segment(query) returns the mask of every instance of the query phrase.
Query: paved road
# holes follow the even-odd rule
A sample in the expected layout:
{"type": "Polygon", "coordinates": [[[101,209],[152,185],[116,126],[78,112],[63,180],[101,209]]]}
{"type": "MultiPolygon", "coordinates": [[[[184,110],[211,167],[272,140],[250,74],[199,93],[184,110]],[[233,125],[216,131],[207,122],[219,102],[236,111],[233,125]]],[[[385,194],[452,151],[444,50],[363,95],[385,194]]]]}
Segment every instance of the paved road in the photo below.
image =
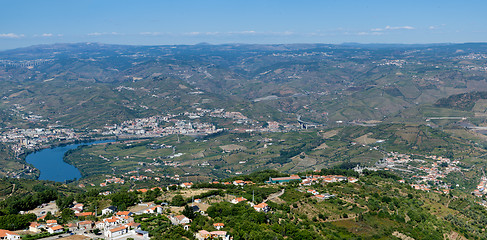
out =
{"type": "Polygon", "coordinates": [[[55,235],[57,236],[52,236],[44,238],[40,238],[43,240],[53,240],[61,238],[70,236],[70,234],[68,233],[63,233],[65,234],[55,235]]]}
{"type": "Polygon", "coordinates": [[[267,202],[269,200],[279,197],[284,194],[285,190],[286,189],[282,189],[282,191],[269,195],[269,197],[262,202],[267,202]]]}

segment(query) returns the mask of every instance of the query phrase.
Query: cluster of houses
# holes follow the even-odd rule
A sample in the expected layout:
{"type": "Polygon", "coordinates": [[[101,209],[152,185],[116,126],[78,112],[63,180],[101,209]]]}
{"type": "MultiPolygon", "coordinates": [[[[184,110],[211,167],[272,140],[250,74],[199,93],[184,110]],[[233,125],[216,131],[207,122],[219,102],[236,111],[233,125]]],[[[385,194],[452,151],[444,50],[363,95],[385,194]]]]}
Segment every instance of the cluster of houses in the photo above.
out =
{"type": "Polygon", "coordinates": [[[158,115],[147,118],[142,118],[126,121],[118,125],[105,126],[103,130],[101,130],[103,135],[112,135],[121,136],[126,135],[146,137],[158,137],[173,134],[186,134],[190,135],[197,134],[210,134],[223,131],[223,129],[217,129],[214,124],[197,122],[190,121],[205,116],[215,118],[223,118],[232,119],[233,123],[253,126],[249,128],[236,128],[231,131],[238,132],[279,132],[281,131],[280,127],[290,130],[299,128],[298,124],[283,124],[273,121],[268,122],[267,127],[257,126],[257,121],[248,118],[240,112],[228,112],[223,109],[208,109],[196,108],[196,112],[184,112],[177,114],[158,115]],[[173,126],[160,127],[162,126],[161,122],[170,122],[174,124],[173,126]],[[185,116],[190,119],[188,120],[175,119],[181,116],[185,116]]]}
{"type": "MultiPolygon", "coordinates": [[[[114,135],[119,136],[130,135],[134,135],[146,137],[157,137],[166,136],[172,134],[210,134],[222,131],[224,129],[217,129],[213,124],[207,123],[194,122],[187,120],[173,119],[180,115],[185,115],[184,113],[177,115],[155,116],[147,118],[140,118],[126,121],[118,125],[106,126],[102,134],[107,135],[114,135]],[[170,122],[174,124],[173,126],[162,126],[161,122],[170,122]]],[[[192,115],[188,117],[192,119],[192,115]]]]}
{"type": "Polygon", "coordinates": [[[414,189],[418,190],[429,191],[431,190],[431,186],[430,186],[426,184],[411,184],[410,186],[414,189]]]}
{"type": "Polygon", "coordinates": [[[358,179],[353,177],[348,177],[340,175],[328,175],[324,176],[320,175],[315,175],[305,176],[305,178],[304,179],[297,175],[292,175],[288,177],[284,177],[274,178],[270,177],[268,181],[266,181],[266,183],[271,184],[279,184],[293,182],[295,181],[300,183],[302,185],[308,186],[317,183],[321,182],[325,183],[329,183],[345,181],[351,182],[353,183],[358,181],[358,179]]]}
{"type": "Polygon", "coordinates": [[[311,193],[314,197],[320,200],[324,200],[329,199],[335,197],[335,195],[326,193],[322,194],[321,194],[317,191],[312,189],[309,189],[308,188],[307,193],[311,193]]]}
{"type": "MultiPolygon", "coordinates": [[[[89,220],[77,221],[63,226],[59,225],[56,220],[48,220],[43,223],[33,222],[29,229],[33,232],[47,231],[50,233],[59,233],[65,230],[74,231],[82,231],[98,229],[106,238],[117,238],[134,235],[134,234],[148,239],[148,233],[141,230],[139,223],[135,223],[131,214],[141,214],[145,213],[152,214],[163,214],[163,207],[149,202],[143,210],[137,210],[137,212],[119,211],[114,207],[109,207],[102,210],[102,216],[110,216],[96,222],[89,220]]],[[[358,179],[351,177],[347,177],[339,175],[329,175],[325,176],[317,175],[312,175],[302,178],[297,175],[291,175],[290,177],[270,178],[268,183],[282,183],[294,181],[298,181],[302,185],[309,185],[320,182],[327,183],[345,181],[355,182],[358,179]]],[[[232,239],[232,237],[222,230],[224,223],[214,223],[215,231],[201,230],[194,235],[198,239],[212,239],[216,238],[227,239],[232,239]]],[[[267,212],[271,210],[268,204],[264,202],[257,204],[252,203],[243,197],[237,197],[229,201],[234,204],[246,202],[258,212],[267,212]]],[[[189,230],[190,219],[183,215],[167,215],[168,219],[175,225],[182,225],[184,229],[189,230]]],[[[89,219],[97,214],[93,212],[84,212],[84,204],[77,203],[71,208],[77,217],[82,217],[79,219],[89,219]]],[[[237,180],[230,182],[219,182],[215,181],[209,183],[241,186],[250,185],[255,184],[251,181],[237,180]]],[[[318,199],[322,200],[334,197],[334,195],[326,194],[321,194],[317,191],[311,189],[307,191],[318,199]]],[[[192,188],[193,182],[184,182],[178,185],[180,188],[192,188]]],[[[121,183],[120,178],[112,177],[105,182],[116,183],[121,183]]],[[[138,189],[139,192],[147,192],[149,189],[138,189]]],[[[201,199],[194,199],[195,203],[201,202],[201,199]]],[[[150,190],[154,190],[161,187],[155,187],[150,190]]]]}
{"type": "MultiPolygon", "coordinates": [[[[49,232],[50,234],[61,233],[66,230],[72,232],[80,231],[83,232],[98,229],[105,237],[110,239],[112,238],[124,236],[128,237],[133,236],[137,236],[144,239],[149,239],[148,232],[142,231],[140,228],[140,223],[135,223],[131,212],[127,211],[119,211],[117,212],[115,207],[111,206],[102,210],[102,216],[110,216],[96,222],[95,221],[87,220],[73,222],[63,225],[58,224],[57,220],[46,220],[45,223],[37,222],[31,222],[28,230],[34,233],[39,233],[43,231],[49,232]]],[[[89,212],[77,212],[83,210],[83,204],[77,204],[71,208],[77,211],[76,216],[80,217],[95,216],[95,213],[89,212]]],[[[151,213],[162,213],[162,206],[151,206],[144,212],[151,213]]],[[[42,221],[42,218],[37,219],[42,221]]]]}
{"type": "MultiPolygon", "coordinates": [[[[214,239],[220,239],[229,240],[233,239],[227,232],[222,230],[225,225],[224,223],[214,223],[213,226],[216,230],[214,231],[200,230],[195,234],[195,238],[199,240],[214,239]]],[[[167,216],[173,225],[182,225],[185,230],[189,230],[189,227],[192,220],[187,217],[183,215],[176,215],[172,214],[167,216]]],[[[250,202],[248,202],[257,212],[268,212],[270,209],[267,203],[263,202],[258,204],[254,204],[250,202]]],[[[237,204],[243,202],[247,202],[247,198],[241,197],[231,199],[230,203],[237,204]]],[[[201,199],[195,199],[195,203],[201,202],[201,199]]]]}
{"type": "Polygon", "coordinates": [[[480,197],[486,194],[487,194],[487,177],[483,176],[481,179],[480,183],[478,184],[476,189],[474,190],[472,194],[476,196],[480,197]]]}
{"type": "Polygon", "coordinates": [[[111,178],[105,179],[105,183],[108,184],[112,183],[123,184],[125,183],[124,179],[115,177],[111,178]]]}
{"type": "MultiPolygon", "coordinates": [[[[199,240],[216,239],[230,240],[233,239],[227,232],[228,231],[222,231],[221,229],[225,226],[224,223],[214,223],[213,225],[216,230],[210,232],[206,230],[202,230],[198,231],[195,235],[195,238],[199,240]]],[[[183,215],[168,215],[169,220],[170,220],[173,225],[182,225],[185,230],[189,230],[189,224],[191,223],[191,219],[190,219],[183,215]]]]}
{"type": "MultiPolygon", "coordinates": [[[[251,185],[256,184],[251,181],[237,180],[236,180],[232,182],[225,182],[213,181],[208,183],[212,184],[216,184],[231,185],[240,186],[251,185]]],[[[178,185],[178,186],[182,188],[190,188],[194,185],[193,184],[192,182],[184,182],[178,185]]]]}
{"type": "Polygon", "coordinates": [[[29,231],[36,233],[40,233],[42,231],[46,231],[50,233],[51,234],[64,232],[64,227],[58,224],[57,220],[47,220],[46,219],[45,224],[36,222],[31,222],[29,227],[29,231]]]}
{"type": "Polygon", "coordinates": [[[76,132],[72,129],[66,129],[55,127],[50,126],[47,128],[41,128],[29,129],[15,128],[7,132],[3,133],[0,137],[0,142],[5,142],[14,143],[12,149],[21,154],[23,148],[29,149],[33,149],[39,146],[39,145],[46,144],[51,141],[58,140],[76,140],[85,137],[82,133],[76,132]]]}
{"type": "MultiPolygon", "coordinates": [[[[267,212],[270,210],[269,206],[265,202],[258,204],[253,204],[252,202],[248,202],[257,212],[267,212]]],[[[233,204],[237,204],[243,202],[247,202],[247,200],[246,198],[242,197],[237,197],[239,198],[232,199],[230,202],[233,204]]]]}
{"type": "Polygon", "coordinates": [[[429,191],[433,188],[437,190],[434,190],[441,193],[449,193],[451,186],[443,182],[442,179],[446,177],[449,173],[456,172],[460,172],[463,170],[457,165],[461,163],[457,160],[453,161],[448,158],[433,155],[429,156],[421,156],[431,160],[412,159],[410,155],[397,153],[398,152],[390,152],[386,158],[380,160],[376,165],[378,169],[391,170],[395,170],[412,174],[412,177],[417,183],[410,186],[418,190],[429,191]],[[433,182],[434,187],[429,185],[433,182]]]}
{"type": "MultiPolygon", "coordinates": [[[[130,176],[124,175],[122,173],[122,177],[113,177],[107,176],[110,178],[106,178],[103,183],[102,181],[99,185],[100,187],[104,187],[110,184],[125,184],[125,179],[128,179],[132,181],[140,181],[151,180],[153,179],[160,182],[161,178],[159,177],[152,177],[143,175],[139,175],[135,176],[135,175],[130,176]]],[[[173,180],[179,181],[179,175],[172,176],[166,175],[161,177],[173,180]]],[[[126,174],[133,174],[138,173],[137,171],[131,171],[126,174]]],[[[153,172],[150,168],[144,171],[147,172],[153,172]]],[[[85,186],[84,184],[80,184],[79,187],[84,188],[85,186]]],[[[96,186],[93,184],[91,184],[91,186],[96,186]]]]}

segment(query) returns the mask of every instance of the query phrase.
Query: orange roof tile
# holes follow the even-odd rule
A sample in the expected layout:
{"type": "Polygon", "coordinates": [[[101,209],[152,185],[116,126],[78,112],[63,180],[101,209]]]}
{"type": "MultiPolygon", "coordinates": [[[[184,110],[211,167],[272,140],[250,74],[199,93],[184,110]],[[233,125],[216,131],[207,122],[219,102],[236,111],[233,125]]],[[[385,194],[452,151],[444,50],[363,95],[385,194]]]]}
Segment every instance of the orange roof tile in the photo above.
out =
{"type": "Polygon", "coordinates": [[[93,212],[84,212],[80,213],[76,213],[75,215],[79,217],[82,216],[93,216],[96,214],[93,212]]]}
{"type": "Polygon", "coordinates": [[[54,231],[62,229],[63,227],[59,225],[54,225],[56,226],[53,226],[49,229],[52,229],[54,231]]]}
{"type": "Polygon", "coordinates": [[[268,206],[269,205],[265,203],[261,203],[256,205],[255,204],[254,208],[263,208],[268,206]]]}
{"type": "Polygon", "coordinates": [[[19,235],[11,231],[7,230],[0,229],[0,237],[2,238],[7,237],[7,233],[9,235],[14,235],[19,236],[19,235]]]}
{"type": "Polygon", "coordinates": [[[115,214],[117,215],[129,215],[130,213],[130,211],[120,211],[115,214]]]}
{"type": "Polygon", "coordinates": [[[113,232],[111,233],[119,231],[126,229],[126,226],[122,226],[117,228],[111,229],[110,228],[110,232],[113,232]]]}

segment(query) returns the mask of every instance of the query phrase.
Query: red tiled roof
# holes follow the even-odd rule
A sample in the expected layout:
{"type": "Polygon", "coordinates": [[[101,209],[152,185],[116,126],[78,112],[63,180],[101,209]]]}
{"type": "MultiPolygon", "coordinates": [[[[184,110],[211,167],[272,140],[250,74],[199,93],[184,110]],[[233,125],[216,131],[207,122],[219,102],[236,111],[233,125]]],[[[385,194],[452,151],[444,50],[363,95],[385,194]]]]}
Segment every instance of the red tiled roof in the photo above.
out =
{"type": "Polygon", "coordinates": [[[7,233],[9,235],[15,235],[19,236],[19,235],[15,233],[8,230],[4,230],[0,229],[0,237],[2,238],[7,237],[7,233]]]}
{"type": "Polygon", "coordinates": [[[124,226],[122,226],[117,228],[111,229],[110,228],[110,232],[113,232],[111,233],[119,231],[126,229],[126,227],[124,226]]]}
{"type": "Polygon", "coordinates": [[[182,215],[178,215],[174,217],[179,220],[180,221],[181,221],[185,218],[188,218],[186,216],[182,215]]]}
{"type": "Polygon", "coordinates": [[[56,225],[50,228],[51,229],[54,231],[62,229],[63,227],[59,225],[56,225]]]}
{"type": "Polygon", "coordinates": [[[261,203],[256,205],[255,204],[254,208],[264,208],[268,206],[269,205],[265,203],[261,203]]]}
{"type": "Polygon", "coordinates": [[[244,201],[248,200],[243,197],[241,197],[234,199],[238,202],[244,201]]]}
{"type": "Polygon", "coordinates": [[[132,222],[130,223],[128,223],[127,226],[132,226],[136,227],[142,225],[140,223],[132,222]]]}
{"type": "Polygon", "coordinates": [[[81,213],[76,213],[75,215],[79,217],[82,216],[93,216],[96,214],[92,212],[83,212],[81,213]]]}
{"type": "Polygon", "coordinates": [[[120,211],[115,214],[117,215],[129,215],[130,213],[130,211],[120,211]]]}

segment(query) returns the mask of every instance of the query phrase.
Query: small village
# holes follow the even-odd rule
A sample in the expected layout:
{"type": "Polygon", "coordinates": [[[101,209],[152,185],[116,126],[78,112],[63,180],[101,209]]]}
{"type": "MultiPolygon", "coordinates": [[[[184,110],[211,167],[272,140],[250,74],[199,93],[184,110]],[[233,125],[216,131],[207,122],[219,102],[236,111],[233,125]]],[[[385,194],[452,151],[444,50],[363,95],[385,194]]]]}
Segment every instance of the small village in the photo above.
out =
{"type": "MultiPolygon", "coordinates": [[[[142,240],[150,239],[149,233],[141,229],[141,223],[135,221],[136,216],[165,216],[172,225],[179,225],[188,232],[193,220],[181,213],[183,208],[174,206],[167,202],[154,201],[150,202],[140,202],[126,210],[121,210],[114,206],[109,206],[97,211],[87,211],[88,207],[83,203],[75,202],[69,207],[75,217],[75,221],[63,222],[62,215],[54,200],[26,213],[33,213],[37,215],[37,221],[31,222],[28,229],[15,232],[0,229],[0,234],[5,234],[4,239],[20,239],[20,235],[31,234],[29,235],[43,234],[49,236],[59,235],[64,236],[80,235],[93,239],[125,239],[129,238],[142,240]]],[[[273,186],[278,187],[283,184],[292,183],[297,183],[297,190],[307,194],[318,201],[322,201],[337,197],[336,195],[317,191],[312,187],[330,183],[345,182],[355,183],[359,180],[354,177],[348,177],[340,175],[327,175],[312,174],[303,176],[293,175],[286,177],[269,178],[265,183],[260,183],[260,187],[273,186]]],[[[265,213],[273,211],[266,202],[283,194],[286,189],[282,189],[261,202],[256,202],[253,198],[250,200],[244,197],[229,195],[223,198],[208,197],[192,199],[188,205],[194,213],[204,216],[208,216],[205,211],[214,203],[223,201],[233,204],[247,204],[256,211],[265,213]]],[[[228,233],[224,222],[215,222],[212,229],[205,229],[197,231],[193,236],[197,239],[201,240],[208,239],[222,239],[229,240],[234,238],[228,233]]],[[[129,190],[143,195],[149,191],[170,191],[176,189],[176,191],[192,191],[201,192],[202,189],[193,189],[194,183],[190,182],[170,185],[164,188],[156,187],[149,189],[143,189],[129,190]]],[[[208,183],[214,186],[220,185],[241,188],[245,186],[257,186],[253,181],[235,180],[225,182],[213,181],[208,183]]],[[[113,183],[124,184],[123,178],[106,179],[106,183],[113,183]]],[[[100,195],[109,196],[112,192],[100,192],[100,195]]]]}
{"type": "Polygon", "coordinates": [[[436,191],[444,193],[450,193],[451,185],[445,183],[442,179],[446,177],[449,173],[462,171],[462,167],[459,167],[460,161],[456,160],[453,161],[448,158],[433,155],[429,156],[422,156],[416,155],[413,159],[411,155],[394,152],[389,152],[387,156],[376,163],[376,169],[381,170],[394,171],[403,175],[413,183],[409,184],[415,189],[427,191],[436,191]],[[420,157],[424,158],[426,160],[418,159],[420,157]]]}
{"type": "MultiPolygon", "coordinates": [[[[140,118],[123,122],[120,124],[106,126],[102,129],[94,129],[89,131],[70,128],[64,128],[60,125],[49,125],[45,128],[26,129],[16,128],[3,132],[0,136],[0,142],[11,143],[11,147],[17,154],[21,154],[27,150],[39,149],[47,146],[51,143],[64,141],[69,142],[86,140],[99,135],[107,137],[115,136],[121,138],[141,138],[162,137],[173,134],[190,135],[205,135],[217,133],[226,130],[241,132],[279,132],[299,129],[299,124],[282,124],[274,121],[268,122],[266,127],[259,126],[257,121],[248,118],[239,112],[228,112],[223,109],[208,109],[196,108],[195,112],[183,112],[179,114],[175,114],[159,115],[146,118],[140,118]],[[221,118],[231,119],[234,124],[242,125],[247,127],[238,127],[231,129],[216,128],[213,124],[194,120],[202,117],[221,118]]],[[[37,118],[42,118],[42,116],[37,116],[37,118]]]]}
{"type": "MultiPolygon", "coordinates": [[[[297,130],[301,127],[298,123],[293,124],[274,122],[276,121],[267,122],[264,127],[256,121],[248,118],[239,112],[228,112],[223,109],[208,109],[196,108],[194,112],[183,112],[179,114],[168,114],[130,120],[118,124],[106,126],[101,129],[81,130],[82,129],[65,128],[57,123],[49,125],[45,128],[24,129],[20,128],[16,128],[5,131],[0,134],[0,142],[8,144],[13,151],[16,157],[26,153],[54,146],[60,144],[68,144],[76,142],[84,142],[96,140],[117,138],[118,139],[141,139],[162,137],[172,135],[181,135],[200,136],[218,133],[223,131],[238,132],[281,132],[297,130]],[[200,121],[201,117],[219,118],[230,119],[234,125],[231,129],[223,128],[218,128],[213,124],[200,121]]],[[[16,172],[8,172],[7,177],[19,178],[35,174],[36,170],[27,164],[23,164],[23,170],[16,172]]],[[[43,116],[29,115],[26,118],[35,122],[43,119],[43,116]]],[[[153,146],[153,148],[171,148],[167,146],[153,146]]],[[[178,163],[167,162],[167,165],[173,165],[178,163]]],[[[177,154],[172,157],[178,157],[177,154]]]]}

